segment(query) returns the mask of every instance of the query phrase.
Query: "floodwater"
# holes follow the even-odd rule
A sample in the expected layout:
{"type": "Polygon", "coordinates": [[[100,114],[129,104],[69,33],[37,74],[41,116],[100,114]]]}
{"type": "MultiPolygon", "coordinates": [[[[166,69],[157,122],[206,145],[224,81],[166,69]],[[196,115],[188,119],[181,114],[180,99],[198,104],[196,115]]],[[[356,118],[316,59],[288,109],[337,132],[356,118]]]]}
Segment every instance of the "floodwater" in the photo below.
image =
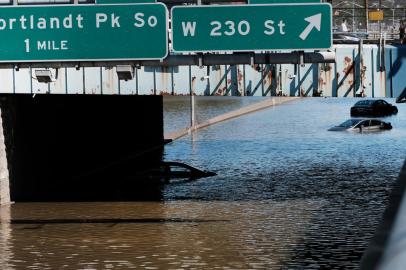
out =
{"type": "MultiPolygon", "coordinates": [[[[154,202],[44,203],[18,203],[1,209],[0,246],[0,266],[4,269],[314,269],[356,269],[382,215],[390,192],[406,156],[406,104],[398,104],[399,114],[384,118],[393,124],[393,130],[374,133],[327,132],[328,128],[349,118],[349,109],[356,99],[318,98],[305,98],[214,125],[166,145],[165,160],[185,162],[199,168],[216,172],[217,176],[186,182],[171,183],[162,187],[162,200],[154,202]]],[[[165,131],[183,128],[189,124],[188,97],[183,99],[165,99],[165,131]]],[[[203,97],[197,104],[200,119],[207,119],[219,113],[255,101],[248,99],[226,99],[213,98],[213,104],[203,97]]]]}

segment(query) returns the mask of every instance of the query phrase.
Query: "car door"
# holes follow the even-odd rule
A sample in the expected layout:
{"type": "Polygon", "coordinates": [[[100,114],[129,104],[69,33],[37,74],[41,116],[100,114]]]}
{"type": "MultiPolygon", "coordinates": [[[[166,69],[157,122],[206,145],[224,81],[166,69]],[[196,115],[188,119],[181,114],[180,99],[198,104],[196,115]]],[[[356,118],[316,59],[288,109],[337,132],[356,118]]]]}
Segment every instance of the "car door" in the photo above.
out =
{"type": "Polygon", "coordinates": [[[371,120],[370,123],[369,127],[369,131],[379,131],[381,127],[381,122],[377,120],[371,120]]]}
{"type": "Polygon", "coordinates": [[[382,100],[378,100],[377,102],[376,100],[375,113],[380,114],[387,114],[388,112],[388,105],[389,105],[386,101],[382,100]]]}
{"type": "Polygon", "coordinates": [[[366,132],[370,130],[370,120],[365,120],[363,121],[362,121],[359,125],[361,132],[366,132]]]}

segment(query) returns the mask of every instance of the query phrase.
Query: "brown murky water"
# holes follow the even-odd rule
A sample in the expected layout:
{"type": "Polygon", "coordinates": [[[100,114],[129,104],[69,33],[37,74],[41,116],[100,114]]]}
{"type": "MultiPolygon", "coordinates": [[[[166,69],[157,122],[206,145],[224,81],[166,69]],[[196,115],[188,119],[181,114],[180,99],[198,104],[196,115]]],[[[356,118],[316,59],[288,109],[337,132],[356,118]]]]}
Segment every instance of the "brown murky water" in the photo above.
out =
{"type": "Polygon", "coordinates": [[[321,207],[322,203],[308,200],[284,202],[263,201],[229,202],[147,202],[125,203],[21,203],[2,208],[2,219],[0,235],[0,265],[5,269],[164,269],[263,269],[278,268],[287,261],[294,247],[303,240],[306,225],[312,218],[312,212],[321,207]]]}

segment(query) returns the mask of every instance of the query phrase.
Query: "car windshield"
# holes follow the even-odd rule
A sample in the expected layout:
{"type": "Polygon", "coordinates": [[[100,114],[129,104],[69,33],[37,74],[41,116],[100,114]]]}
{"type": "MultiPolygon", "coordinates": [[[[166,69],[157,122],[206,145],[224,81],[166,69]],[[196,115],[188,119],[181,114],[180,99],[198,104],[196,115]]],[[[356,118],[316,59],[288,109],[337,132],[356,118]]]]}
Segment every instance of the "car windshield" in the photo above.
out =
{"type": "Polygon", "coordinates": [[[362,120],[356,119],[350,119],[340,124],[339,127],[343,127],[348,128],[353,126],[360,122],[362,120]]]}

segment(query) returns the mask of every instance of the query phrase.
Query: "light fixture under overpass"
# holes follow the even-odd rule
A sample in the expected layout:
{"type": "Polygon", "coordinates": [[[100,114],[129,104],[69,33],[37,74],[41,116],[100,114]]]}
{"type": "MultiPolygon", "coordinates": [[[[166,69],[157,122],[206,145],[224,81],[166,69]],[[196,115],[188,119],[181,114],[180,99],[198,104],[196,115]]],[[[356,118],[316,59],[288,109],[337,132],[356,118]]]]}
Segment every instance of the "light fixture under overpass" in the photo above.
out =
{"type": "Polygon", "coordinates": [[[134,67],[130,65],[117,65],[116,68],[117,75],[119,79],[119,80],[123,80],[127,81],[128,80],[132,80],[134,77],[134,67]]]}
{"type": "Polygon", "coordinates": [[[55,82],[57,78],[58,72],[58,70],[56,70],[56,75],[54,79],[51,70],[47,69],[38,69],[36,70],[35,71],[35,76],[38,82],[45,83],[55,82]]]}

